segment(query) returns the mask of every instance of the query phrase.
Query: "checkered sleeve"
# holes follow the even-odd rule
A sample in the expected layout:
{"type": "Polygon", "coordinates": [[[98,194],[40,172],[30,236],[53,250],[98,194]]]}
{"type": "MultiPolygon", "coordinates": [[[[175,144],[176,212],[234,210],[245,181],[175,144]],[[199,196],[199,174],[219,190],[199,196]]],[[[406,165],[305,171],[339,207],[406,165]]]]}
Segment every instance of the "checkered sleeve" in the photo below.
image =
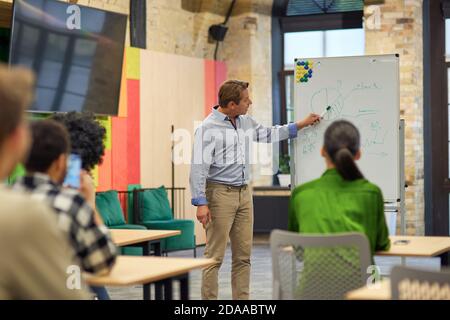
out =
{"type": "Polygon", "coordinates": [[[99,273],[110,270],[114,264],[117,254],[116,246],[113,242],[109,231],[105,225],[96,225],[94,218],[94,211],[81,196],[78,195],[73,198],[71,212],[76,212],[75,223],[72,224],[70,232],[76,246],[77,256],[80,261],[82,267],[85,271],[93,273],[99,273]]]}

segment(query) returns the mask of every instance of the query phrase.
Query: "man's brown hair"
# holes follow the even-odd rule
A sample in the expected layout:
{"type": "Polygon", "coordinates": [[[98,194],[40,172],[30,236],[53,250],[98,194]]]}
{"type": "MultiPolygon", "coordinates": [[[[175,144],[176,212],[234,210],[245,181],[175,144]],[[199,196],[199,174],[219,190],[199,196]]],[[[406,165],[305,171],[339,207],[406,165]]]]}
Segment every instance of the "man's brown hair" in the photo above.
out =
{"type": "Polygon", "coordinates": [[[25,167],[28,172],[39,172],[44,173],[49,169],[53,162],[59,158],[63,154],[69,154],[71,148],[69,134],[65,126],[59,122],[49,119],[39,120],[32,121],[30,126],[32,137],[32,143],[27,160],[25,162],[25,167]]]}
{"type": "Polygon", "coordinates": [[[227,107],[228,103],[233,102],[239,105],[241,98],[242,92],[248,88],[249,84],[250,83],[238,80],[228,80],[223,83],[220,88],[218,96],[219,102],[220,107],[227,107]]]}
{"type": "Polygon", "coordinates": [[[29,106],[33,99],[34,76],[32,72],[27,69],[20,67],[14,67],[8,68],[8,66],[4,64],[0,64],[0,145],[2,145],[7,137],[19,126],[24,116],[24,112],[29,106]]]}

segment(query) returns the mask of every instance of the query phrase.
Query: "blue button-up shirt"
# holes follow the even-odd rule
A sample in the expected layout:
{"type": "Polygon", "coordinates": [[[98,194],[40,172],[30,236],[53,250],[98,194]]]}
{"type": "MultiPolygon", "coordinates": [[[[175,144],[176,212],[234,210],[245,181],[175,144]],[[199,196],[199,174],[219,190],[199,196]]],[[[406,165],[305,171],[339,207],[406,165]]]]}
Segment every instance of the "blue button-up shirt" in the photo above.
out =
{"type": "Polygon", "coordinates": [[[276,142],[297,136],[297,126],[293,123],[281,126],[265,127],[258,123],[251,117],[247,115],[241,115],[236,118],[236,128],[232,123],[230,118],[217,110],[218,106],[213,108],[212,112],[201,124],[197,129],[195,133],[190,176],[190,184],[192,196],[192,204],[196,206],[201,205],[206,205],[207,201],[205,193],[206,181],[214,182],[234,186],[239,186],[248,184],[250,177],[250,145],[252,141],[267,143],[276,142]]]}

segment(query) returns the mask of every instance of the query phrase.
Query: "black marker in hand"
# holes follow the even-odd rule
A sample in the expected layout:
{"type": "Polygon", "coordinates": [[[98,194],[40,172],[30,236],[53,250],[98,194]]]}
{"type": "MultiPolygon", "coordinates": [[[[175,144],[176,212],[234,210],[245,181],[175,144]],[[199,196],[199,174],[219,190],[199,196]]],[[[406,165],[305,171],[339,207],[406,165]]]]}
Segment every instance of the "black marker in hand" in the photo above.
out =
{"type": "Polygon", "coordinates": [[[327,106],[327,107],[324,112],[320,115],[320,119],[324,119],[322,118],[331,110],[331,106],[327,106]]]}

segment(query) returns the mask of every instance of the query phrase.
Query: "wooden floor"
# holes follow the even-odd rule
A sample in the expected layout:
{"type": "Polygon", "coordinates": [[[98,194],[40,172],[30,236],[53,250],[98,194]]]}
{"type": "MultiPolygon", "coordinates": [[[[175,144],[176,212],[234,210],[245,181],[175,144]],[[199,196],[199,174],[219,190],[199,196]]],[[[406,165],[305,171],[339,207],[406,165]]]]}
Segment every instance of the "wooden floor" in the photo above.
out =
{"type": "MultiPolygon", "coordinates": [[[[272,277],[270,247],[266,239],[262,238],[256,238],[254,244],[252,256],[251,291],[251,299],[256,300],[267,299],[271,299],[272,295],[272,277]]],[[[228,247],[219,275],[219,299],[227,300],[231,299],[231,251],[228,247]]],[[[112,300],[142,300],[142,286],[135,286],[126,288],[108,287],[107,289],[112,300]]],[[[416,266],[438,271],[440,267],[440,258],[409,258],[405,260],[407,266],[416,266]]],[[[375,257],[375,262],[381,269],[382,275],[389,275],[391,267],[401,264],[401,259],[396,257],[375,257]]],[[[201,284],[201,271],[197,270],[190,273],[190,298],[196,300],[201,298],[200,292],[201,284]]],[[[175,257],[192,257],[192,250],[187,251],[181,251],[168,255],[175,257]]],[[[204,248],[200,246],[197,250],[198,257],[203,257],[204,248]]],[[[174,289],[175,297],[178,300],[178,284],[175,283],[174,289]]]]}

